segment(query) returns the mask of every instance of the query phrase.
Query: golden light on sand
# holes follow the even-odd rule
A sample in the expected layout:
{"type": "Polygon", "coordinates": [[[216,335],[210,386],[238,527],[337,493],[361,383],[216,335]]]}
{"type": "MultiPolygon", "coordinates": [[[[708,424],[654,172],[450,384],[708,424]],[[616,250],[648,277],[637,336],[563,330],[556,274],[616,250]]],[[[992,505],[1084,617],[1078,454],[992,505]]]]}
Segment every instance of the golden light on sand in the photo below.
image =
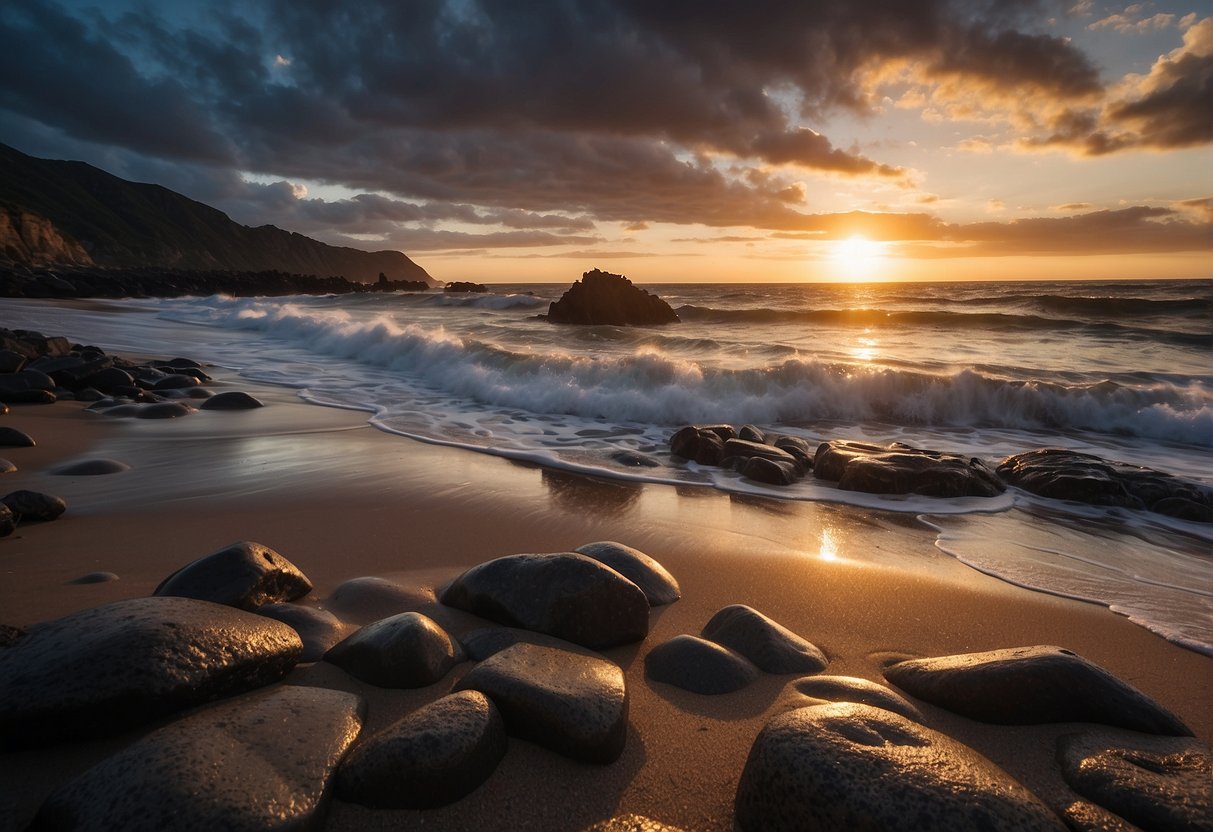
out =
{"type": "Polygon", "coordinates": [[[831,562],[840,560],[837,543],[830,529],[823,529],[821,533],[820,544],[817,554],[818,559],[831,562]]]}
{"type": "Polygon", "coordinates": [[[833,244],[832,257],[836,267],[835,272],[837,278],[846,280],[859,281],[879,277],[884,265],[885,251],[885,244],[857,234],[846,239],[837,241],[833,244]]]}

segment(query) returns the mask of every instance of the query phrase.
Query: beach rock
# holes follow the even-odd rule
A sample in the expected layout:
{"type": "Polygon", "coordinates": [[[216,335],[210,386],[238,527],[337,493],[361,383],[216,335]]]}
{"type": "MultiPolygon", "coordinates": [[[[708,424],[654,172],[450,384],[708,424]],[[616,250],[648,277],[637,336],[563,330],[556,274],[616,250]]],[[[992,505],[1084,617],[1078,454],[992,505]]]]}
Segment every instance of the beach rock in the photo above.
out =
{"type": "Polygon", "coordinates": [[[430,618],[417,612],[405,612],[363,627],[330,649],[324,656],[324,660],[336,665],[360,680],[382,687],[395,688],[414,688],[427,686],[441,679],[454,666],[464,660],[464,653],[458,642],[430,618]]]}
{"type": "Polygon", "coordinates": [[[1146,509],[1199,522],[1213,522],[1213,488],[1151,469],[1103,459],[1097,456],[1056,448],[1046,448],[1008,457],[998,466],[997,472],[1006,482],[1041,496],[1091,504],[1146,509]]]}
{"type": "Polygon", "coordinates": [[[25,365],[27,358],[19,353],[8,349],[0,349],[0,374],[14,374],[20,371],[25,365]]]}
{"type": "Polygon", "coordinates": [[[760,428],[752,424],[745,424],[738,429],[738,438],[745,441],[761,444],[767,444],[767,438],[765,432],[760,428]]]}
{"type": "Polygon", "coordinates": [[[256,409],[264,406],[263,402],[249,394],[242,391],[228,391],[209,396],[199,407],[203,410],[222,410],[226,411],[256,409]]]}
{"type": "Polygon", "coordinates": [[[429,587],[406,587],[386,579],[374,576],[364,576],[345,581],[334,590],[327,600],[327,606],[344,617],[362,621],[374,621],[402,612],[419,610],[438,603],[434,593],[429,587]]]}
{"type": "Polygon", "coordinates": [[[651,680],[666,683],[698,694],[711,695],[730,693],[746,687],[758,678],[758,669],[744,657],[719,644],[689,635],[678,635],[652,649],[645,657],[645,676],[651,680]]]}
{"type": "Polygon", "coordinates": [[[0,415],[6,415],[10,413],[10,409],[8,405],[4,402],[0,400],[0,415]]]}
{"type": "Polygon", "coordinates": [[[0,446],[11,447],[35,447],[36,443],[33,438],[23,431],[7,426],[0,426],[0,446]]]}
{"type": "Polygon", "coordinates": [[[564,640],[528,630],[498,626],[478,628],[464,634],[460,640],[467,658],[473,661],[482,661],[518,643],[525,643],[598,657],[599,653],[564,640]]]}
{"type": "Polygon", "coordinates": [[[303,647],[296,633],[284,624],[227,607],[193,599],[152,597],[119,601],[31,627],[28,635],[0,654],[0,742],[18,746],[42,745],[65,739],[117,733],[175,711],[263,686],[280,678],[293,667],[303,647]]]}
{"type": "Polygon", "coordinates": [[[500,711],[510,734],[531,741],[571,758],[594,763],[610,763],[619,757],[625,745],[628,707],[628,698],[622,669],[605,659],[520,642],[475,666],[459,682],[457,690],[478,690],[490,698],[500,711]]]}
{"type": "Polygon", "coordinates": [[[192,408],[182,403],[173,401],[167,401],[140,405],[133,415],[137,418],[144,419],[167,419],[178,418],[189,415],[194,412],[192,408]]]}
{"type": "Polygon", "coordinates": [[[101,458],[75,461],[50,468],[50,474],[65,476],[94,476],[114,474],[130,470],[130,466],[117,460],[101,458]]]}
{"type": "Polygon", "coordinates": [[[659,822],[645,816],[633,814],[625,814],[597,822],[583,830],[583,832],[685,832],[680,828],[659,822]]]}
{"type": "Polygon", "coordinates": [[[725,440],[724,453],[725,458],[734,457],[746,460],[756,457],[796,466],[796,459],[789,453],[772,445],[765,444],[740,438],[725,440]]]}
{"type": "Polygon", "coordinates": [[[106,395],[92,387],[84,387],[74,393],[74,399],[83,402],[94,402],[102,400],[106,395]]]}
{"type": "Polygon", "coordinates": [[[443,291],[446,293],[487,293],[487,287],[483,284],[465,281],[455,281],[446,284],[443,291]]]}
{"type": "Polygon", "coordinates": [[[1188,741],[1173,744],[1179,746],[1168,750],[1153,750],[1116,745],[1096,732],[1061,736],[1058,741],[1058,757],[1064,779],[1077,793],[1143,829],[1156,830],[1213,830],[1213,757],[1208,746],[1188,741]]]}
{"type": "Polygon", "coordinates": [[[15,473],[18,469],[16,465],[7,459],[0,458],[0,474],[15,473]]]}
{"type": "Polygon", "coordinates": [[[847,702],[861,704],[892,712],[919,723],[924,722],[922,713],[905,698],[886,687],[863,678],[840,676],[813,676],[793,681],[791,688],[803,696],[829,702],[847,702]]]}
{"type": "Polygon", "coordinates": [[[113,394],[117,388],[131,387],[135,382],[130,374],[120,368],[112,366],[101,370],[83,379],[83,384],[96,389],[107,395],[113,394]]]}
{"type": "Polygon", "coordinates": [[[1143,832],[1139,827],[1095,804],[1085,800],[1075,800],[1059,810],[1059,814],[1072,832],[1143,832]]]}
{"type": "Polygon", "coordinates": [[[355,694],[321,688],[288,686],[215,706],[161,728],[106,759],[55,791],[42,805],[33,827],[42,830],[124,830],[128,832],[171,830],[287,830],[314,828],[323,816],[327,794],[336,766],[361,731],[363,704],[355,694]]]}
{"type": "Polygon", "coordinates": [[[672,603],[681,597],[680,588],[675,578],[657,561],[648,555],[632,547],[613,541],[602,541],[583,545],[575,549],[575,553],[587,556],[613,569],[635,584],[643,591],[651,607],[672,603]]]}
{"type": "Polygon", "coordinates": [[[797,463],[793,461],[774,461],[761,456],[754,456],[745,460],[739,471],[743,477],[760,483],[781,486],[791,485],[799,480],[800,474],[797,463]]]}
{"type": "Polygon", "coordinates": [[[316,662],[321,660],[329,649],[342,640],[345,630],[343,623],[329,611],[312,607],[288,603],[272,603],[258,607],[254,612],[286,624],[296,631],[302,641],[303,647],[299,662],[316,662]]]}
{"type": "Polygon", "coordinates": [[[701,637],[727,647],[745,657],[761,670],[771,674],[818,673],[828,665],[828,659],[816,646],[751,607],[737,604],[725,607],[715,613],[702,630],[701,637]]]}
{"type": "Polygon", "coordinates": [[[54,404],[57,400],[57,396],[51,391],[36,389],[25,389],[8,391],[0,390],[0,402],[8,404],[54,404]]]}
{"type": "Polygon", "coordinates": [[[663,465],[660,461],[646,454],[634,451],[626,450],[613,451],[610,455],[610,459],[619,464],[635,468],[658,468],[663,465]]]}
{"type": "Polygon", "coordinates": [[[837,480],[839,489],[881,494],[915,494],[938,497],[956,497],[969,496],[992,497],[1005,491],[1005,486],[983,462],[975,458],[908,447],[895,443],[885,448],[863,443],[834,440],[820,445],[815,456],[814,473],[818,479],[837,480]]]}
{"type": "Polygon", "coordinates": [[[717,432],[707,428],[689,426],[680,429],[670,439],[670,450],[672,455],[693,461],[702,465],[719,465],[724,456],[724,440],[717,432]]]}
{"type": "Polygon", "coordinates": [[[192,375],[181,373],[174,373],[172,374],[165,374],[153,382],[152,390],[175,389],[197,386],[200,381],[192,375]]]}
{"type": "Polygon", "coordinates": [[[558,323],[592,325],[605,324],[621,326],[628,325],[658,325],[679,322],[679,318],[665,301],[635,286],[625,277],[595,269],[586,273],[565,292],[560,299],[551,303],[548,312],[548,321],[558,323]]]}
{"type": "Polygon", "coordinates": [[[815,453],[815,448],[811,448],[807,441],[798,437],[782,436],[774,440],[773,446],[793,456],[801,472],[807,472],[813,470],[815,453]]]}
{"type": "Polygon", "coordinates": [[[950,738],[890,712],[860,704],[842,703],[798,709],[775,717],[762,729],[750,752],[738,786],[735,803],[736,823],[745,832],[779,832],[810,829],[922,830],[926,829],[1036,830],[1065,830],[1060,820],[1027,789],[980,754],[950,738]]]}
{"type": "Polygon", "coordinates": [[[541,632],[594,649],[602,649],[641,640],[647,635],[649,604],[644,592],[621,574],[591,558],[575,553],[519,554],[495,559],[472,568],[457,578],[440,593],[441,602],[503,624],[541,632]]]}
{"type": "Polygon", "coordinates": [[[920,699],[980,721],[1002,724],[1033,724],[1059,722],[1095,722],[1154,734],[1190,736],[1191,730],[1161,705],[1100,667],[1061,647],[1036,646],[900,662],[885,669],[885,677],[893,684],[920,699]]]}
{"type": "Polygon", "coordinates": [[[446,696],[417,710],[354,747],[341,765],[336,778],[336,793],[340,799],[375,808],[422,809],[443,806],[461,799],[475,790],[490,776],[506,752],[508,741],[503,720],[495,705],[479,691],[467,690],[446,696]]]}
{"type": "Polygon", "coordinates": [[[65,512],[67,507],[66,502],[59,497],[29,490],[19,490],[10,493],[0,499],[0,503],[8,507],[17,517],[20,522],[45,522],[55,520],[65,512]]]}
{"type": "Polygon", "coordinates": [[[153,591],[156,596],[177,596],[211,601],[250,611],[269,603],[295,600],[309,594],[313,584],[297,567],[279,553],[259,543],[241,541],[193,561],[170,575],[153,591]]]}
{"type": "Polygon", "coordinates": [[[27,367],[17,374],[17,378],[23,382],[28,390],[35,391],[53,392],[57,385],[54,379],[45,373],[35,369],[31,369],[27,367]]]}
{"type": "Polygon", "coordinates": [[[119,576],[113,572],[103,571],[95,571],[83,575],[68,582],[74,585],[84,585],[110,582],[119,580],[119,576]]]}
{"type": "Polygon", "coordinates": [[[17,518],[9,507],[0,502],[0,537],[5,537],[12,534],[15,530],[17,525],[17,518]]]}

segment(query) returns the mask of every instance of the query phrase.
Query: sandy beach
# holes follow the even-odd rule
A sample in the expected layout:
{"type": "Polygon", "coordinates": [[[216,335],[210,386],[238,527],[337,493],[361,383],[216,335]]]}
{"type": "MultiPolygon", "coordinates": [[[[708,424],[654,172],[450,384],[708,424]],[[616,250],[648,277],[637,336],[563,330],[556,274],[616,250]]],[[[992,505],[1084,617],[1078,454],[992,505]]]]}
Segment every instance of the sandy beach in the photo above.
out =
{"type": "MultiPolygon", "coordinates": [[[[754,738],[770,717],[806,702],[790,685],[796,677],[767,675],[736,693],[708,697],[645,679],[644,656],[655,646],[683,632],[696,635],[717,609],[746,603],[816,644],[831,659],[826,673],[883,682],[882,669],[895,660],[1043,644],[1064,646],[1127,681],[1184,720],[1204,743],[1213,739],[1213,659],[1161,639],[1104,608],[1024,590],[980,574],[933,548],[935,534],[912,516],[833,505],[744,498],[701,489],[596,480],[390,436],[366,424],[366,414],[300,403],[289,389],[254,385],[218,370],[216,389],[246,389],[267,403],[263,409],[237,413],[203,412],[163,421],[108,418],[84,411],[82,403],[14,407],[0,422],[34,436],[37,447],[2,449],[19,470],[4,477],[6,492],[26,488],[62,496],[69,511],[54,523],[24,524],[0,545],[0,622],[22,627],[108,602],[148,595],[164,577],[191,560],[242,539],[266,544],[296,564],[316,585],[303,604],[324,606],[336,587],[353,578],[376,575],[410,588],[437,587],[477,563],[510,553],[566,551],[592,541],[616,539],[659,560],[681,582],[682,600],[653,610],[646,640],[603,652],[623,669],[630,698],[626,746],[618,761],[604,766],[576,762],[512,737],[505,758],[485,784],[462,801],[434,810],[374,810],[332,799],[326,829],[577,829],[631,812],[688,830],[731,830],[737,782],[754,738]],[[132,469],[108,476],[70,477],[48,473],[58,463],[89,458],[117,458],[132,469]],[[75,585],[76,578],[95,571],[115,572],[119,580],[75,585]]],[[[1073,723],[1012,727],[976,722],[918,701],[927,724],[979,750],[1058,809],[1074,800],[1054,761],[1056,738],[1075,729],[1073,723]]],[[[147,730],[113,738],[0,754],[0,816],[4,829],[22,829],[50,791],[147,730]]],[[[465,662],[433,686],[393,691],[360,682],[329,663],[296,666],[284,683],[355,691],[369,703],[364,737],[452,689],[471,665],[465,662]]],[[[393,610],[338,610],[350,630],[393,610]]],[[[455,613],[442,622],[456,637],[474,621],[455,613]]]]}

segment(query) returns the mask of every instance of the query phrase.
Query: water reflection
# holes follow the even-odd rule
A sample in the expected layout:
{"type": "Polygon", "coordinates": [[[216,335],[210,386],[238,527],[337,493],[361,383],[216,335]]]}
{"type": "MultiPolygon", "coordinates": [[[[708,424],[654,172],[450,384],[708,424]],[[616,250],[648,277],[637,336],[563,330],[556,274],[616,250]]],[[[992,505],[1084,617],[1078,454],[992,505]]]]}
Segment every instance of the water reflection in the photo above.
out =
{"type": "Polygon", "coordinates": [[[609,480],[545,468],[541,474],[542,482],[547,487],[554,502],[564,508],[575,512],[614,515],[622,515],[634,507],[644,490],[644,486],[638,483],[619,480],[609,480]]]}

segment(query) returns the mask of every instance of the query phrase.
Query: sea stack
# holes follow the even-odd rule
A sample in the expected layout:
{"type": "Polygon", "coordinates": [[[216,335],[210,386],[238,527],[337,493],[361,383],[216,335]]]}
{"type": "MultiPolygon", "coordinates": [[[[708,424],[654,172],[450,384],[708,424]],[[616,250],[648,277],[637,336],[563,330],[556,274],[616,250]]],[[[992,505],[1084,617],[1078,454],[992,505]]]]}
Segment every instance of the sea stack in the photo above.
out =
{"type": "Polygon", "coordinates": [[[657,325],[680,322],[678,316],[664,300],[634,285],[626,277],[595,269],[586,273],[565,292],[559,300],[550,304],[547,318],[550,322],[589,325],[657,325]]]}

